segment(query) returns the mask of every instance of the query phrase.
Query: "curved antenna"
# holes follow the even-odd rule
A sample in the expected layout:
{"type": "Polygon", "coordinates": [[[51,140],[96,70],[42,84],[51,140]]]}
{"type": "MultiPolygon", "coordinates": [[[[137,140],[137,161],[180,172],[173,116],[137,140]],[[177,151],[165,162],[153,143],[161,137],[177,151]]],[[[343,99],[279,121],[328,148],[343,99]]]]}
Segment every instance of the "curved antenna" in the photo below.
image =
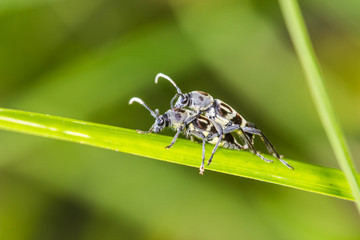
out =
{"type": "MultiPolygon", "coordinates": [[[[137,97],[134,97],[130,99],[129,104],[132,104],[133,102],[137,102],[146,108],[156,120],[157,117],[157,115],[152,109],[151,111],[150,107],[147,107],[149,106],[145,104],[141,99],[137,97]]],[[[158,114],[158,111],[157,112],[158,114]]]]}
{"type": "Polygon", "coordinates": [[[171,78],[164,74],[160,73],[158,73],[155,78],[155,82],[156,84],[158,83],[158,79],[161,77],[167,79],[169,82],[173,84],[173,85],[176,89],[178,93],[178,94],[182,94],[182,93],[180,89],[171,78]]]}
{"type": "Polygon", "coordinates": [[[174,109],[174,107],[173,103],[178,96],[180,94],[176,93],[174,97],[172,98],[170,103],[171,109],[174,109]]]}

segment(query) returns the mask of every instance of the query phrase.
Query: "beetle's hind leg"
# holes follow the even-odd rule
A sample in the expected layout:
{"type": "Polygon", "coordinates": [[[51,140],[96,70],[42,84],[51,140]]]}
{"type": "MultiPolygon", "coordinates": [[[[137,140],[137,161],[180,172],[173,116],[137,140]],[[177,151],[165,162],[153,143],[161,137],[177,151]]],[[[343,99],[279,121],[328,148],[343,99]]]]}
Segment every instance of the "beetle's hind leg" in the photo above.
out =
{"type": "Polygon", "coordinates": [[[245,133],[255,134],[256,135],[260,136],[260,137],[262,141],[265,145],[268,150],[268,152],[278,159],[280,161],[286,166],[291,169],[295,169],[293,167],[288,164],[285,160],[281,159],[281,157],[273,146],[270,142],[265,136],[262,132],[262,131],[258,129],[254,127],[244,127],[242,128],[245,133]]]}
{"type": "Polygon", "coordinates": [[[260,136],[261,139],[265,145],[269,153],[273,155],[275,157],[280,158],[280,156],[276,150],[270,142],[265,136],[262,132],[262,131],[254,127],[243,127],[243,131],[248,134],[252,134],[260,136]]]}
{"type": "Polygon", "coordinates": [[[260,158],[266,162],[270,163],[274,162],[273,161],[267,158],[262,155],[257,151],[252,143],[250,138],[248,134],[246,133],[242,127],[239,127],[238,131],[237,132],[238,135],[242,140],[244,144],[243,148],[244,150],[248,150],[259,157],[260,158]]]}

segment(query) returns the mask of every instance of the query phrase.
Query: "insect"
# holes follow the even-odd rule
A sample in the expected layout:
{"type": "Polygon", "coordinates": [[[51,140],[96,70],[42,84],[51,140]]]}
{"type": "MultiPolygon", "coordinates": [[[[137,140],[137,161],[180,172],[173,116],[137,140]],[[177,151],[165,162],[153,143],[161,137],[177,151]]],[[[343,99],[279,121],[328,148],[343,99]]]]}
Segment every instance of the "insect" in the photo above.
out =
{"type": "MultiPolygon", "coordinates": [[[[129,104],[137,102],[147,109],[155,119],[155,122],[148,131],[143,131],[137,130],[138,133],[147,134],[152,132],[157,133],[166,127],[169,127],[177,132],[171,141],[170,145],[166,146],[167,149],[171,148],[177,139],[180,133],[184,133],[187,138],[193,136],[202,140],[202,162],[200,168],[200,174],[203,174],[204,170],[205,148],[205,141],[215,145],[209,158],[208,165],[210,164],[214,154],[219,146],[224,148],[240,150],[241,146],[229,132],[233,131],[233,129],[239,127],[235,125],[231,127],[223,129],[221,125],[206,117],[189,110],[183,109],[170,109],[161,116],[157,108],[154,112],[140,98],[134,97],[130,99],[129,104]]],[[[259,157],[265,158],[264,157],[259,154],[259,157]]]]}
{"type": "MultiPolygon", "coordinates": [[[[237,126],[239,127],[233,131],[242,139],[244,143],[243,149],[248,149],[255,154],[259,156],[259,154],[254,146],[254,141],[255,135],[259,136],[266,147],[269,153],[275,157],[286,166],[291,169],[294,169],[284,160],[283,160],[274,147],[261,131],[254,124],[247,121],[229,105],[219,99],[215,99],[208,93],[200,91],[194,91],[184,94],[171,78],[164,74],[158,73],[155,79],[155,83],[158,83],[158,78],[163,78],[169,81],[176,88],[177,92],[171,100],[170,104],[172,109],[180,109],[187,108],[197,112],[197,114],[201,114],[221,125],[224,128],[228,128],[232,126],[237,126]],[[176,99],[178,98],[174,107],[173,103],[176,99]]],[[[268,162],[272,162],[271,160],[261,157],[259,157],[268,162]]]]}

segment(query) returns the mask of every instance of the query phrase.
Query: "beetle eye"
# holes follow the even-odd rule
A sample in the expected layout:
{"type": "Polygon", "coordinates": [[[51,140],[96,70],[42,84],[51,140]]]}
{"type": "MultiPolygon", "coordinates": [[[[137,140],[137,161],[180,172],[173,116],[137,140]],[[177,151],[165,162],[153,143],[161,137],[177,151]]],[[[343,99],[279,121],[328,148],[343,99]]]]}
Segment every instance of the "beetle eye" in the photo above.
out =
{"type": "Polygon", "coordinates": [[[164,119],[163,118],[159,118],[157,122],[159,126],[162,126],[164,123],[164,119]]]}
{"type": "Polygon", "coordinates": [[[183,96],[180,101],[182,104],[186,104],[188,100],[188,96],[183,96]]]}

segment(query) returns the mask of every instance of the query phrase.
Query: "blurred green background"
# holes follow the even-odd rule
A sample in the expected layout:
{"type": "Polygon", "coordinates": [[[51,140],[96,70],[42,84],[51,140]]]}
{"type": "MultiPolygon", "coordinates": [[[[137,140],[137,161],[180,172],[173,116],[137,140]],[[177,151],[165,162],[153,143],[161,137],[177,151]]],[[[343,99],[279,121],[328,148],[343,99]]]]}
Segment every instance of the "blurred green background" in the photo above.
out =
{"type": "MultiPolygon", "coordinates": [[[[248,120],[257,124],[269,137],[280,153],[291,159],[332,167],[338,167],[311,100],[301,68],[295,54],[276,1],[236,1],[230,0],[188,1],[54,0],[0,0],[0,95],[1,107],[37,112],[130,128],[147,130],[154,121],[144,108],[127,105],[132,96],[142,97],[151,107],[166,111],[175,90],[166,80],[154,85],[155,74],[162,72],[171,76],[184,91],[203,90],[233,106],[248,120]]],[[[352,202],[247,179],[207,171],[202,177],[196,169],[66,142],[0,131],[0,239],[199,239],[360,239],[360,219],[352,202]]],[[[300,2],[311,37],[322,66],[333,105],[339,116],[354,158],[360,159],[360,67],[360,4],[359,0],[343,1],[304,0],[300,2]]],[[[168,130],[163,134],[174,134],[168,130]]]]}

